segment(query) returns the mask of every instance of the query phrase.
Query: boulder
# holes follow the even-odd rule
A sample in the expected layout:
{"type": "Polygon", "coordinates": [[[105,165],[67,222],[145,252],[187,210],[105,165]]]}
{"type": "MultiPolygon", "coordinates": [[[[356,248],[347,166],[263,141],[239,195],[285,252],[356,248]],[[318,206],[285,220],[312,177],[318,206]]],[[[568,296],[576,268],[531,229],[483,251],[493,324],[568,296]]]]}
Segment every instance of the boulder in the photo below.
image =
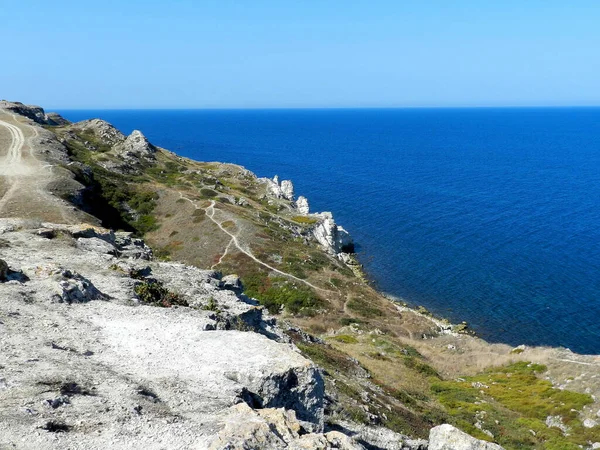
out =
{"type": "Polygon", "coordinates": [[[89,238],[77,238],[77,244],[80,248],[84,250],[89,251],[96,253],[103,254],[116,255],[116,250],[115,246],[108,242],[102,239],[95,237],[89,238]]]}
{"type": "Polygon", "coordinates": [[[363,446],[344,434],[334,431],[326,433],[313,433],[300,435],[302,428],[296,417],[294,411],[281,408],[271,408],[254,410],[243,402],[231,408],[224,421],[224,426],[209,446],[209,450],[220,450],[271,449],[275,450],[284,449],[305,450],[316,449],[364,450],[363,446]]]}
{"type": "Polygon", "coordinates": [[[103,300],[107,297],[99,291],[90,280],[75,272],[68,270],[60,269],[51,276],[56,281],[55,288],[56,293],[52,297],[52,301],[58,303],[85,303],[94,300],[103,300]]]}
{"type": "Polygon", "coordinates": [[[439,426],[432,428],[429,435],[429,450],[505,450],[497,444],[477,439],[447,423],[439,426]]]}
{"type": "Polygon", "coordinates": [[[243,286],[240,278],[237,275],[233,274],[232,275],[228,275],[222,278],[222,287],[225,289],[240,293],[243,291],[243,286]]]}

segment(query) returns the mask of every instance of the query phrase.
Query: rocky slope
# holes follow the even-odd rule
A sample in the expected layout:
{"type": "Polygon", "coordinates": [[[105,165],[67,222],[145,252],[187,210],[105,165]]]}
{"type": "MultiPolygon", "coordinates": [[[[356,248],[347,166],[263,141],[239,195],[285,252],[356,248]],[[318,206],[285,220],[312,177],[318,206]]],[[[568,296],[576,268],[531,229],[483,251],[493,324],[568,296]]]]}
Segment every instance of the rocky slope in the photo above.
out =
{"type": "MultiPolygon", "coordinates": [[[[0,214],[0,285],[0,448],[206,448],[497,449],[491,440],[510,448],[592,448],[600,439],[597,419],[599,387],[598,358],[576,355],[564,350],[491,345],[459,331],[463,329],[387,300],[363,281],[349,234],[327,213],[311,213],[306,197],[295,197],[293,182],[259,178],[238,165],[193,162],[151,144],[138,130],[127,136],[97,118],[72,125],[38,107],[0,103],[0,119],[44,139],[30,139],[28,152],[39,162],[53,164],[52,182],[39,187],[70,220],[64,222],[14,197],[24,215],[0,214]],[[63,180],[71,189],[55,189],[63,180]],[[443,422],[449,422],[477,437],[465,433],[443,422]]],[[[7,162],[13,139],[0,128],[0,158],[7,162]]],[[[16,175],[1,173],[0,185],[11,185],[16,175]]]]}

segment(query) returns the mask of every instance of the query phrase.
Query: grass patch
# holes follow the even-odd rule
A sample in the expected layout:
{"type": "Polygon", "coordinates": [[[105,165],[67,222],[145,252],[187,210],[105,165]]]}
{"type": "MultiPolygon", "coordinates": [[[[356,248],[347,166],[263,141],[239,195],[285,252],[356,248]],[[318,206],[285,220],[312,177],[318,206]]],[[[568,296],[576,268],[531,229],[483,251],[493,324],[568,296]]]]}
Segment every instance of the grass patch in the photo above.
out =
{"type": "Polygon", "coordinates": [[[351,310],[360,315],[367,318],[372,318],[384,316],[384,312],[380,309],[364,300],[356,298],[354,298],[347,303],[347,307],[351,310]]]}
{"type": "Polygon", "coordinates": [[[358,343],[358,339],[355,337],[351,335],[341,334],[343,335],[337,335],[331,338],[331,339],[336,341],[339,342],[347,344],[354,344],[358,343]]]}
{"type": "Polygon", "coordinates": [[[299,216],[301,215],[292,217],[292,220],[297,223],[301,224],[310,225],[317,223],[317,221],[315,218],[304,216],[299,216]]]}
{"type": "Polygon", "coordinates": [[[465,431],[483,439],[490,439],[473,424],[479,422],[483,428],[491,432],[496,442],[508,448],[557,449],[580,448],[577,446],[600,440],[600,427],[589,429],[584,428],[579,419],[579,412],[584,406],[594,402],[589,395],[553,388],[551,383],[537,376],[546,370],[545,366],[523,362],[504,367],[491,369],[479,375],[453,381],[439,381],[432,384],[431,389],[433,394],[447,410],[453,422],[465,431]],[[570,433],[564,437],[560,430],[546,427],[545,421],[547,416],[560,416],[566,426],[570,428],[570,433]]]}
{"type": "Polygon", "coordinates": [[[315,313],[317,307],[322,306],[322,301],[308,288],[281,277],[272,278],[261,272],[255,272],[242,277],[242,282],[245,287],[245,294],[256,299],[267,308],[270,313],[275,314],[279,313],[282,307],[289,313],[294,314],[311,315],[315,313]]]}

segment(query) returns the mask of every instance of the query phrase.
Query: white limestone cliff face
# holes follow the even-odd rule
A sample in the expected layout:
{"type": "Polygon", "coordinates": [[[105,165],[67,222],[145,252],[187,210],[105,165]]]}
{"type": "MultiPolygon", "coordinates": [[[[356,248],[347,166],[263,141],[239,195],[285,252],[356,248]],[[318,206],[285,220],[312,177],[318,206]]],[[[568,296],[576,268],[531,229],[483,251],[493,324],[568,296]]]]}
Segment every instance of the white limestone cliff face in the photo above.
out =
{"type": "Polygon", "coordinates": [[[267,184],[267,194],[277,199],[282,199],[290,201],[294,201],[294,187],[292,181],[288,180],[284,180],[280,182],[279,178],[276,174],[273,179],[265,178],[261,178],[257,180],[267,184]]]}
{"type": "Polygon", "coordinates": [[[283,180],[281,183],[281,190],[283,198],[288,199],[286,200],[293,201],[294,199],[294,187],[292,181],[288,180],[283,180]]]}
{"type": "Polygon", "coordinates": [[[267,184],[267,195],[273,198],[286,200],[292,203],[287,206],[301,215],[308,215],[317,220],[311,231],[312,237],[330,254],[336,256],[346,263],[351,262],[350,254],[354,252],[354,243],[350,235],[343,227],[336,224],[331,212],[326,212],[310,214],[310,209],[307,197],[301,196],[294,202],[294,190],[293,183],[288,180],[280,181],[277,175],[273,179],[265,178],[260,178],[259,181],[267,184]]]}
{"type": "Polygon", "coordinates": [[[343,227],[336,224],[332,215],[330,212],[322,212],[324,213],[313,214],[313,217],[317,218],[318,222],[313,229],[313,235],[315,238],[328,253],[335,255],[346,253],[353,253],[354,248],[354,244],[350,235],[343,227]]]}
{"type": "Polygon", "coordinates": [[[310,213],[310,209],[309,204],[307,198],[303,196],[299,196],[296,202],[296,207],[299,213],[303,215],[307,215],[310,213]]]}

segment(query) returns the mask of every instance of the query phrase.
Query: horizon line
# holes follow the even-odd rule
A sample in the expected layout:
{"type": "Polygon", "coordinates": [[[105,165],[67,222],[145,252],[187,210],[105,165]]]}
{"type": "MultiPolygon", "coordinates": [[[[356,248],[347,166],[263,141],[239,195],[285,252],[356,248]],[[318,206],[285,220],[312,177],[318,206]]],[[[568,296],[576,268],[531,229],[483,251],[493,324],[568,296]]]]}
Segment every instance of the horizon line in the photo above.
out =
{"type": "Polygon", "coordinates": [[[183,111],[234,111],[287,110],[389,110],[412,109],[520,109],[559,109],[600,108],[600,104],[595,105],[493,105],[465,106],[340,106],[320,106],[292,107],[216,107],[95,107],[91,106],[87,107],[43,107],[48,111],[57,110],[80,111],[96,110],[113,111],[153,111],[160,110],[183,111]]]}

